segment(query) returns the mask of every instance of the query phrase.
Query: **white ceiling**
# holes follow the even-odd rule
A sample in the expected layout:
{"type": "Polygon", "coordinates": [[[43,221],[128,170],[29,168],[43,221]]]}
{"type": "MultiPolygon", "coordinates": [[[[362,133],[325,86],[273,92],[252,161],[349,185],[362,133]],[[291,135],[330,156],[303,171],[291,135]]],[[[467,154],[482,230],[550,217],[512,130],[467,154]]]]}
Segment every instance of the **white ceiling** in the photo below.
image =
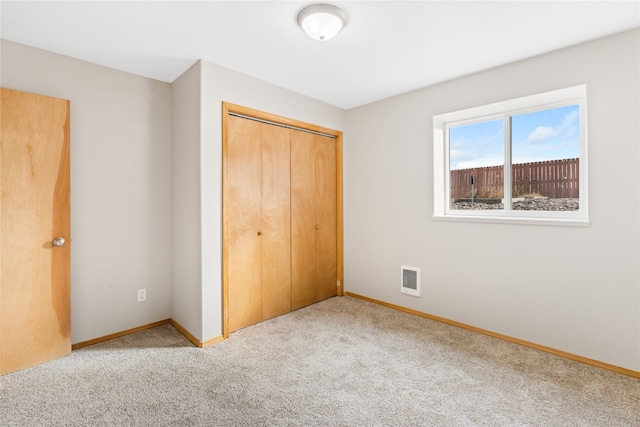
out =
{"type": "Polygon", "coordinates": [[[308,38],[295,23],[296,12],[311,1],[136,1],[107,1],[43,2],[2,0],[0,4],[0,36],[5,39],[170,83],[200,58],[215,63],[342,108],[347,109],[454,78],[640,26],[640,4],[639,0],[623,1],[333,1],[348,12],[348,24],[332,41],[320,42],[308,38]]]}

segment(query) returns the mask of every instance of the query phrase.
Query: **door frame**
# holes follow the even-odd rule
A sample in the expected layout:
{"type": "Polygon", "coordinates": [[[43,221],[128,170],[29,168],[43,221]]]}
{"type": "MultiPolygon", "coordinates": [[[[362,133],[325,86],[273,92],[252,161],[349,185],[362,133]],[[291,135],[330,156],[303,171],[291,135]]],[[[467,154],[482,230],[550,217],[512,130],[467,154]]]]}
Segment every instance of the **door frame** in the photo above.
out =
{"type": "Polygon", "coordinates": [[[342,153],[343,135],[342,131],[335,130],[289,118],[223,101],[222,106],[222,285],[222,314],[223,336],[226,340],[229,336],[229,308],[228,257],[226,237],[226,232],[228,225],[225,202],[227,195],[226,183],[228,143],[227,118],[232,114],[242,116],[271,124],[335,137],[336,145],[336,216],[337,234],[336,239],[337,249],[337,296],[344,296],[343,235],[343,158],[342,153]]]}

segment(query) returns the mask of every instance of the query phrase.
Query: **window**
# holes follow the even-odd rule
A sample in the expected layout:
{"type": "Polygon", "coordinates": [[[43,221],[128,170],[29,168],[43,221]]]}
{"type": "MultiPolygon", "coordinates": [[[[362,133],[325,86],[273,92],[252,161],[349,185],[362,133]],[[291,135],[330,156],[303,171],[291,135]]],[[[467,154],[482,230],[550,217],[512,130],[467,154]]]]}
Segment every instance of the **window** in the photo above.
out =
{"type": "Polygon", "coordinates": [[[583,225],[588,225],[586,125],[586,89],[584,85],[434,116],[434,217],[445,219],[583,225]]]}

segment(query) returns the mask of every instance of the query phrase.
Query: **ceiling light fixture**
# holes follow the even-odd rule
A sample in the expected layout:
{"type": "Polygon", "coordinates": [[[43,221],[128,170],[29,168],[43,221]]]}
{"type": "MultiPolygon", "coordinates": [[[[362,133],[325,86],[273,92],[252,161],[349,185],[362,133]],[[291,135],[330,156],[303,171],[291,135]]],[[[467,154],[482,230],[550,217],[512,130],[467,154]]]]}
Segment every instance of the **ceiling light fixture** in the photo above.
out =
{"type": "Polygon", "coordinates": [[[346,24],[347,16],[344,10],[335,5],[324,3],[317,3],[306,6],[297,13],[297,23],[310,38],[321,41],[325,41],[334,37],[343,27],[346,24]]]}

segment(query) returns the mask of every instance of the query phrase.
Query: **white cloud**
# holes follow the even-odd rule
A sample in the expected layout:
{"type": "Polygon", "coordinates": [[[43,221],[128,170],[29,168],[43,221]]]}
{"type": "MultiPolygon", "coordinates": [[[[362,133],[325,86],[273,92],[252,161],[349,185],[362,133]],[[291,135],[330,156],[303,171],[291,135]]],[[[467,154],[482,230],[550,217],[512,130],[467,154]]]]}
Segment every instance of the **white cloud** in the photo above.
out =
{"type": "Polygon", "coordinates": [[[530,133],[528,137],[528,142],[533,143],[537,143],[542,142],[550,138],[557,136],[558,134],[557,130],[548,126],[538,126],[535,130],[530,133]]]}
{"type": "Polygon", "coordinates": [[[554,127],[546,126],[538,126],[528,135],[527,142],[533,144],[539,144],[564,133],[564,137],[569,137],[575,135],[577,132],[577,123],[579,116],[578,110],[573,110],[565,115],[561,123],[554,127]]]}
{"type": "Polygon", "coordinates": [[[458,137],[451,141],[449,151],[450,169],[454,170],[498,165],[503,164],[504,150],[504,141],[501,122],[498,130],[489,129],[490,133],[472,134],[470,139],[466,135],[458,137]]]}

